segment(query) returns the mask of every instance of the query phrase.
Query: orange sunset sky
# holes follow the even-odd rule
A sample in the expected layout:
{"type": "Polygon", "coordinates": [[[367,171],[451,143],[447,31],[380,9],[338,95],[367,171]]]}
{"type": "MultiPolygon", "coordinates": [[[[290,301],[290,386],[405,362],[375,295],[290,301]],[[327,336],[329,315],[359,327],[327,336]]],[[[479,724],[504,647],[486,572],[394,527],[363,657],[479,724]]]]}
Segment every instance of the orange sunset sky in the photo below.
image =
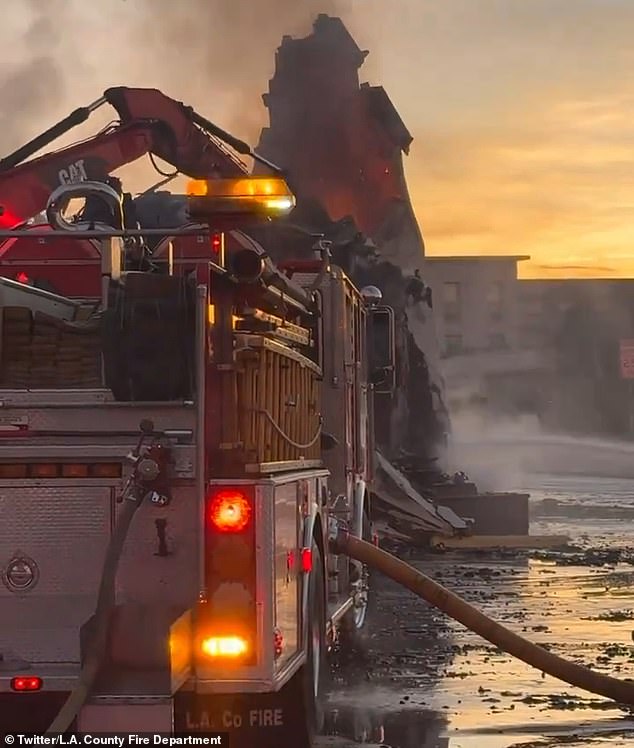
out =
{"type": "MultiPolygon", "coordinates": [[[[425,236],[428,254],[531,254],[532,262],[522,264],[523,277],[634,276],[634,0],[299,0],[52,0],[3,0],[2,48],[11,50],[0,67],[3,106],[0,116],[0,139],[4,153],[28,139],[77,106],[93,100],[109,85],[155,86],[188,103],[238,135],[254,141],[267,116],[260,97],[273,70],[274,51],[283,34],[304,35],[318,11],[341,15],[361,47],[371,51],[361,72],[364,80],[384,85],[415,139],[406,165],[412,199],[425,236]]],[[[146,164],[123,170],[129,190],[143,189],[153,177],[146,164]]],[[[105,115],[72,137],[93,132],[109,120],[105,115]]]]}

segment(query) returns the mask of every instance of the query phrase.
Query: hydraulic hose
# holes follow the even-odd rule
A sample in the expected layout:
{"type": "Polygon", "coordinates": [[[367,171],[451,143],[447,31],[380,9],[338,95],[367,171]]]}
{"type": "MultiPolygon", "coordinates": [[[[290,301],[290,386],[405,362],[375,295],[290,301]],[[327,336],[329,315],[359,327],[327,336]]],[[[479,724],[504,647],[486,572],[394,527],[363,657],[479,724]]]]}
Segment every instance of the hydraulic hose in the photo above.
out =
{"type": "Polygon", "coordinates": [[[77,716],[89,697],[104,659],[107,649],[110,618],[115,605],[115,583],[118,566],[126,538],[133,518],[141,503],[132,499],[125,499],[107,550],[103,566],[95,613],[92,620],[93,628],[88,638],[87,650],[77,684],[48,729],[46,733],[63,733],[68,730],[73,721],[77,716]]]}
{"type": "Polygon", "coordinates": [[[509,654],[537,669],[569,684],[613,700],[622,705],[634,705],[634,681],[623,681],[597,673],[585,667],[568,661],[551,653],[520,636],[486,616],[474,607],[427,576],[399,559],[375,546],[340,530],[332,538],[337,553],[343,553],[375,569],[411,591],[485,639],[509,654]]]}

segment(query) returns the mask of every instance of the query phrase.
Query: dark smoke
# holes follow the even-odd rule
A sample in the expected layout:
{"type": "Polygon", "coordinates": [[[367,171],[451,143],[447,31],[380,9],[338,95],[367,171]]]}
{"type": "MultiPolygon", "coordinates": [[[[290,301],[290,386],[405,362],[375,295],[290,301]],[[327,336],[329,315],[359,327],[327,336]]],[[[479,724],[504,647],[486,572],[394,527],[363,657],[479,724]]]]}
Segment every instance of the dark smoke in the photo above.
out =
{"type": "Polygon", "coordinates": [[[19,39],[14,40],[14,47],[28,60],[24,63],[9,63],[0,77],[0,100],[2,104],[0,115],[0,149],[4,154],[24,142],[24,124],[46,116],[47,111],[65,94],[64,76],[55,58],[62,40],[61,29],[54,21],[56,10],[60,10],[60,3],[53,0],[29,0],[20,5],[30,16],[26,30],[19,39]],[[48,50],[43,54],[42,49],[48,50]]]}
{"type": "Polygon", "coordinates": [[[230,111],[223,124],[227,127],[239,129],[242,136],[253,139],[257,136],[265,116],[261,99],[274,68],[274,54],[284,35],[301,36],[310,33],[313,21],[319,13],[346,14],[350,9],[350,2],[346,0],[191,0],[179,3],[168,0],[136,0],[143,16],[144,35],[151,48],[165,51],[156,57],[157,75],[162,74],[162,66],[176,50],[185,79],[182,87],[186,95],[188,77],[193,76],[208,84],[209,106],[213,108],[213,97],[218,94],[229,97],[230,111]]]}
{"type": "MultiPolygon", "coordinates": [[[[352,0],[146,0],[101,0],[93,5],[82,0],[5,0],[11,23],[0,26],[0,41],[5,50],[13,50],[0,69],[0,90],[3,98],[0,119],[0,152],[5,153],[33,137],[78,106],[96,99],[107,86],[119,85],[154,87],[191,105],[237,135],[255,141],[267,115],[261,99],[274,68],[275,52],[285,34],[302,35],[309,32],[318,13],[352,15],[352,0]]],[[[73,132],[63,143],[92,134],[112,117],[112,113],[95,115],[90,125],[73,132]]]]}

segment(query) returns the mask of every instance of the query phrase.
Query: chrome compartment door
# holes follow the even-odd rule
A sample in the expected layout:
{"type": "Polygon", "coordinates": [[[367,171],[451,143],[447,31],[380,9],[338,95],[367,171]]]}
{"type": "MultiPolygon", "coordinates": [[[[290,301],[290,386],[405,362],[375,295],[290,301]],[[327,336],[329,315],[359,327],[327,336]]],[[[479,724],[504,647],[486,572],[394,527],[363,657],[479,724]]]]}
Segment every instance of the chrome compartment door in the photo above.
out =
{"type": "Polygon", "coordinates": [[[80,659],[80,627],[93,614],[105,551],[112,529],[114,505],[114,488],[98,486],[67,486],[39,481],[36,486],[0,486],[0,654],[6,662],[63,663],[77,663],[80,659]]]}

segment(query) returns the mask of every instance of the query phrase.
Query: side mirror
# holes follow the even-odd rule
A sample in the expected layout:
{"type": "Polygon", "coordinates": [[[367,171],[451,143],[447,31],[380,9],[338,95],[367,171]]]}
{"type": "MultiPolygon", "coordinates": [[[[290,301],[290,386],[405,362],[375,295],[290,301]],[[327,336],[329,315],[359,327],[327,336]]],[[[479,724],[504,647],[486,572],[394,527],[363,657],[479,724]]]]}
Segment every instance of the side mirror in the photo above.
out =
{"type": "Polygon", "coordinates": [[[395,325],[394,312],[391,307],[383,306],[375,306],[368,309],[368,322],[369,378],[374,387],[375,394],[392,394],[396,386],[396,376],[395,325]]]}

